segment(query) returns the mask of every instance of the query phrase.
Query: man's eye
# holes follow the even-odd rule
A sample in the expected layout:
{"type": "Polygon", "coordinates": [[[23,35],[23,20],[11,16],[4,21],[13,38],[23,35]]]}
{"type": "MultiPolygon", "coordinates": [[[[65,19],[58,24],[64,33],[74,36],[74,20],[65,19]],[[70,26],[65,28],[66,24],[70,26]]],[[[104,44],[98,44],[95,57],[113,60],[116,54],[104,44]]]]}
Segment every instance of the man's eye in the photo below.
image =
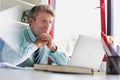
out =
{"type": "Polygon", "coordinates": [[[42,22],[46,22],[46,20],[42,20],[42,22]]]}

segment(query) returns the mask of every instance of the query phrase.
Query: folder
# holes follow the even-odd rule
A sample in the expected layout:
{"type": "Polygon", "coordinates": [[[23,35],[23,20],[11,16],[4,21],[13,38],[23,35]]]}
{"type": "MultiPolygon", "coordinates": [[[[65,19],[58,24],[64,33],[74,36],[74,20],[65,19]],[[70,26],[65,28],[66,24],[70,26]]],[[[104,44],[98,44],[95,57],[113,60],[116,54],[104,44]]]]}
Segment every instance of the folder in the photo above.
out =
{"type": "Polygon", "coordinates": [[[84,74],[93,74],[94,70],[91,68],[80,67],[74,66],[65,66],[57,65],[53,65],[39,64],[34,64],[34,69],[38,71],[48,71],[53,72],[66,73],[71,73],[84,74]]]}

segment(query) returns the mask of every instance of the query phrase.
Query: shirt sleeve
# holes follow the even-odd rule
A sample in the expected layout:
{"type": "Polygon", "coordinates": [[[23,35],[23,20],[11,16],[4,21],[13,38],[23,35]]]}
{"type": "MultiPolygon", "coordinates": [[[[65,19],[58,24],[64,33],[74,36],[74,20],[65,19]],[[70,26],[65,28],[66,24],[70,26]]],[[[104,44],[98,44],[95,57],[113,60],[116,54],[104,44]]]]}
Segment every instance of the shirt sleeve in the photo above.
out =
{"type": "Polygon", "coordinates": [[[59,65],[68,65],[69,61],[69,57],[64,53],[59,51],[60,50],[56,50],[54,53],[50,52],[49,54],[53,61],[55,63],[59,65]]]}

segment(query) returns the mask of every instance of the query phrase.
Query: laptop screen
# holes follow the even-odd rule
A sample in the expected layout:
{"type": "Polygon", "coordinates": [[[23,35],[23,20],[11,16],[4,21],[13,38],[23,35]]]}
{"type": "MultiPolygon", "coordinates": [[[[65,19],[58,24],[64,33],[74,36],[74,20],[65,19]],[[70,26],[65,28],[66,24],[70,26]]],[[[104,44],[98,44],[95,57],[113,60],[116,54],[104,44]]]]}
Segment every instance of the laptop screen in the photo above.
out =
{"type": "Polygon", "coordinates": [[[78,40],[77,40],[74,48],[73,53],[71,57],[70,63],[69,65],[73,66],[77,66],[84,67],[93,68],[94,70],[98,70],[100,67],[102,60],[104,56],[104,52],[105,54],[103,47],[102,48],[102,44],[100,40],[100,39],[95,38],[84,35],[79,35],[78,40]]]}

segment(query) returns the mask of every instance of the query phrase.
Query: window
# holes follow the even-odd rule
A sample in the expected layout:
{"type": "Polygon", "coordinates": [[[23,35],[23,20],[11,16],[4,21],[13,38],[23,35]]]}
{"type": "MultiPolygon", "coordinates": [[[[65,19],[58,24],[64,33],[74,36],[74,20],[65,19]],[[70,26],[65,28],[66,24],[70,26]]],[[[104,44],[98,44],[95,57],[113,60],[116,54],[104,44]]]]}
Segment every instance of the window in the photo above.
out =
{"type": "Polygon", "coordinates": [[[100,5],[100,4],[99,0],[56,0],[56,15],[55,22],[54,37],[60,46],[62,46],[62,48],[60,49],[62,49],[68,53],[70,55],[72,54],[76,40],[77,40],[79,34],[90,35],[88,36],[97,37],[101,37],[101,27],[100,23],[101,25],[100,18],[100,9],[95,7],[99,7],[100,5]]]}
{"type": "Polygon", "coordinates": [[[113,29],[113,36],[115,40],[115,45],[120,45],[120,11],[119,6],[120,4],[120,0],[112,0],[112,5],[113,11],[112,12],[113,16],[112,14],[113,19],[112,23],[113,29]]]}

